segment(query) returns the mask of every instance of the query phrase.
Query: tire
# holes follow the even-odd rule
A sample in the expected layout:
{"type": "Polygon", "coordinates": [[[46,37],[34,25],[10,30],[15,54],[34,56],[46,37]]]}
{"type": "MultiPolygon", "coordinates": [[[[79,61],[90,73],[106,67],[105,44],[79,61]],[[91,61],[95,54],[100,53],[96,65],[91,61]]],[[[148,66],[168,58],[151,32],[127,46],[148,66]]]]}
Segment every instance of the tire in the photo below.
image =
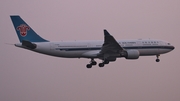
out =
{"type": "Polygon", "coordinates": [[[156,59],[156,62],[160,62],[160,59],[156,59]]]}
{"type": "Polygon", "coordinates": [[[104,67],[104,63],[99,63],[99,67],[104,67]]]}
{"type": "Polygon", "coordinates": [[[91,64],[87,64],[86,67],[88,68],[92,68],[92,65],[91,64]]]}
{"type": "Polygon", "coordinates": [[[98,63],[95,61],[94,61],[90,64],[95,65],[98,63]]]}

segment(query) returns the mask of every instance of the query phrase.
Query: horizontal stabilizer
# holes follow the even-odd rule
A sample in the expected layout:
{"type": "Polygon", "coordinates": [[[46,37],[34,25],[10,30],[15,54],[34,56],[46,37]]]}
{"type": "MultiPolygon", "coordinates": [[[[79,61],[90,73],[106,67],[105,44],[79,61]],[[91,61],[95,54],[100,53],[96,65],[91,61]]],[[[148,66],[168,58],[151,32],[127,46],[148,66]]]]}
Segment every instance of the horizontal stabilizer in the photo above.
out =
{"type": "Polygon", "coordinates": [[[38,46],[36,44],[32,43],[29,41],[27,41],[23,40],[22,43],[22,45],[26,47],[32,49],[34,49],[38,46]]]}

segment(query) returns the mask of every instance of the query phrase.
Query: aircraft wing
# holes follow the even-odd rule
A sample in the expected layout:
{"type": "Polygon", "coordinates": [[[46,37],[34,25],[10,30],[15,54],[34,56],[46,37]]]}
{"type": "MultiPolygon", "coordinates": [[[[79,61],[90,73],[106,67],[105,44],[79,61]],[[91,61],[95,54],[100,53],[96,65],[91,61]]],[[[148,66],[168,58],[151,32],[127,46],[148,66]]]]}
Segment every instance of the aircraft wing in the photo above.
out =
{"type": "Polygon", "coordinates": [[[104,30],[104,43],[101,49],[100,54],[103,55],[108,54],[108,55],[112,54],[116,54],[119,53],[119,52],[124,50],[115,39],[112,35],[111,36],[107,30],[104,30]]]}
{"type": "Polygon", "coordinates": [[[83,57],[94,58],[99,57],[97,58],[103,59],[112,57],[117,58],[115,57],[120,56],[120,52],[124,51],[124,50],[115,39],[112,35],[109,34],[107,30],[104,30],[104,42],[102,46],[101,50],[99,50],[89,51],[82,54],[83,57]]]}

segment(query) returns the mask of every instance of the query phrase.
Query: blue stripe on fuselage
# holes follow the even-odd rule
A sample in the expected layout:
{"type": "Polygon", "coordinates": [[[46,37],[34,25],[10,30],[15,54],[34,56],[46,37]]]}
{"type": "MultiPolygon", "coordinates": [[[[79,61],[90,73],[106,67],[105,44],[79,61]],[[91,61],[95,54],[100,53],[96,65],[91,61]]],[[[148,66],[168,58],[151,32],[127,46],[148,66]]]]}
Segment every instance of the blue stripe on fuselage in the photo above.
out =
{"type": "MultiPolygon", "coordinates": [[[[131,47],[122,47],[125,49],[172,49],[173,51],[174,47],[172,46],[133,46],[131,47]]],[[[101,50],[101,47],[91,47],[81,48],[83,47],[79,48],[75,47],[77,48],[56,48],[54,49],[59,50],[64,51],[62,50],[67,51],[77,51],[90,50],[101,50]]]]}

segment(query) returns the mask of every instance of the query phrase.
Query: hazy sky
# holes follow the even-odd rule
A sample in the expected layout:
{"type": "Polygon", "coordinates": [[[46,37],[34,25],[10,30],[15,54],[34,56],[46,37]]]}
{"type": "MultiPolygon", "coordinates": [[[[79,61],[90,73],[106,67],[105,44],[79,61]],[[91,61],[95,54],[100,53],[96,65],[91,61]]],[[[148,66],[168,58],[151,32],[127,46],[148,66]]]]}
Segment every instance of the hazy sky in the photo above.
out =
{"type": "Polygon", "coordinates": [[[0,20],[0,82],[0,101],[179,101],[180,99],[180,44],[179,36],[180,30],[180,0],[0,0],[0,11],[1,15],[0,20]],[[87,69],[86,65],[91,60],[85,59],[70,59],[53,57],[40,54],[18,48],[14,46],[5,44],[6,43],[14,44],[19,42],[10,18],[9,15],[19,15],[41,36],[46,39],[54,41],[67,40],[103,40],[103,29],[107,29],[116,39],[130,39],[147,38],[160,39],[168,41],[175,46],[175,50],[160,57],[161,61],[159,64],[155,62],[156,57],[141,57],[137,60],[127,60],[123,58],[107,65],[103,69],[96,66],[91,69],[87,69]]]}

